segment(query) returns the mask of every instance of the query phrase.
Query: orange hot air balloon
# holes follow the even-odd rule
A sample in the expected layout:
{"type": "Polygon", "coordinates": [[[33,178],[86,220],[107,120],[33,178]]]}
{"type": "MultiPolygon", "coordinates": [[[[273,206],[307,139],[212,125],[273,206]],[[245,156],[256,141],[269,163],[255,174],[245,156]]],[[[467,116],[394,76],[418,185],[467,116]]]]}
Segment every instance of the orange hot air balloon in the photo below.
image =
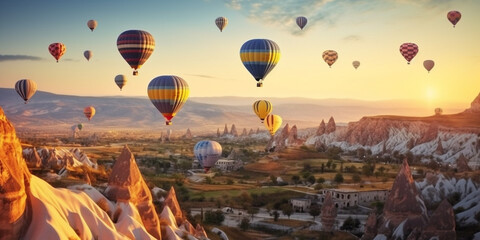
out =
{"type": "Polygon", "coordinates": [[[94,116],[96,111],[94,107],[93,106],[89,106],[84,108],[84,113],[88,120],[90,121],[93,117],[94,116]]]}
{"type": "Polygon", "coordinates": [[[322,56],[324,60],[329,66],[330,67],[335,63],[338,58],[338,53],[336,51],[332,50],[327,50],[323,52],[322,56]]]}
{"type": "Polygon", "coordinates": [[[54,43],[50,44],[48,49],[51,55],[56,59],[56,60],[58,64],[58,60],[65,54],[66,50],[66,46],[62,43],[54,43]]]}

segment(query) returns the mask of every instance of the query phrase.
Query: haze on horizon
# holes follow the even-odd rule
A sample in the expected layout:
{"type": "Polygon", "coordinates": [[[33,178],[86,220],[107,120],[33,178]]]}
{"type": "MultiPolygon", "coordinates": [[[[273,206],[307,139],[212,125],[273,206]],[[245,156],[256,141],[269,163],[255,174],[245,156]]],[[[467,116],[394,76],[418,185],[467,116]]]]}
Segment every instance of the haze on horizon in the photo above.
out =
{"type": "Polygon", "coordinates": [[[263,99],[296,97],[322,99],[355,99],[369,101],[396,99],[412,100],[432,108],[452,104],[465,109],[480,91],[480,46],[480,34],[478,30],[480,2],[473,0],[425,0],[421,1],[409,0],[365,1],[341,0],[269,1],[225,0],[145,1],[133,4],[129,1],[101,2],[91,0],[76,2],[27,0],[23,1],[1,1],[0,6],[0,28],[4,34],[0,35],[2,46],[0,53],[0,87],[13,88],[16,81],[27,77],[37,82],[38,90],[61,94],[85,96],[145,96],[148,83],[159,75],[178,75],[187,81],[191,90],[191,97],[212,97],[227,96],[254,97],[263,99]],[[242,43],[254,38],[267,38],[277,42],[281,51],[280,61],[264,81],[264,87],[258,89],[253,78],[240,61],[239,52],[242,43]],[[139,76],[133,77],[131,69],[117,51],[116,40],[120,33],[130,29],[146,30],[154,36],[156,43],[155,51],[139,71],[139,76]],[[419,52],[409,66],[399,52],[399,46],[405,42],[415,42],[419,47],[419,52]],[[49,43],[64,42],[68,51],[57,64],[47,50],[49,43]],[[330,69],[321,57],[322,52],[329,49],[336,50],[340,57],[330,69]],[[458,10],[463,14],[460,21],[454,29],[445,16],[449,10],[458,10]],[[128,82],[121,93],[113,80],[118,73],[128,76],[128,82]],[[228,17],[229,23],[222,33],[213,23],[218,16],[228,17]],[[296,16],[306,16],[309,22],[302,32],[295,23],[296,16]],[[429,74],[423,67],[423,60],[435,60],[435,66],[429,74]],[[92,32],[85,26],[89,19],[98,20],[98,27],[92,32]],[[82,56],[86,49],[94,52],[89,62],[82,56]],[[354,59],[362,62],[357,71],[351,66],[354,59]]]}

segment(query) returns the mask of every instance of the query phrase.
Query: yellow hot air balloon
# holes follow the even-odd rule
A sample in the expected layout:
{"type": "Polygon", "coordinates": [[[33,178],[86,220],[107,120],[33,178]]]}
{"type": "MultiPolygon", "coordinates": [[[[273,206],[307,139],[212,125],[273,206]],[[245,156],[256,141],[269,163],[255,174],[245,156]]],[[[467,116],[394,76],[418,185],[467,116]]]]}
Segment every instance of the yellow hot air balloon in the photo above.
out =
{"type": "Polygon", "coordinates": [[[324,60],[329,66],[330,68],[333,65],[338,58],[338,55],[336,51],[332,50],[327,50],[325,51],[324,51],[322,56],[324,60]]]}
{"type": "Polygon", "coordinates": [[[272,114],[270,114],[265,117],[264,123],[267,128],[272,136],[274,136],[276,131],[278,130],[282,123],[282,119],[280,116],[272,114]]]}
{"type": "Polygon", "coordinates": [[[92,106],[88,106],[84,108],[84,114],[87,118],[90,121],[93,116],[94,116],[96,111],[94,107],[92,106]]]}
{"type": "Polygon", "coordinates": [[[269,101],[265,100],[259,100],[253,103],[253,109],[255,113],[260,119],[262,123],[263,123],[266,116],[271,113],[273,109],[272,105],[269,101]]]}

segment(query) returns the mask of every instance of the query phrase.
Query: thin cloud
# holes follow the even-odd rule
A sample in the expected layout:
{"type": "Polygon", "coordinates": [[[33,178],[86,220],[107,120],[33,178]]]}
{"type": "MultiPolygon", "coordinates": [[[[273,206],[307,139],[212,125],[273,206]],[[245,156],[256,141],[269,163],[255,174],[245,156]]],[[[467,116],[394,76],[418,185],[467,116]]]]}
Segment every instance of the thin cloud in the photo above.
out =
{"type": "Polygon", "coordinates": [[[43,58],[35,56],[25,55],[0,55],[0,62],[9,61],[19,61],[24,60],[35,61],[39,61],[44,60],[43,58]]]}
{"type": "Polygon", "coordinates": [[[449,7],[451,3],[459,0],[388,0],[382,1],[360,0],[271,0],[267,1],[245,0],[224,0],[226,6],[239,11],[250,19],[254,21],[288,31],[293,35],[302,35],[320,25],[335,26],[335,22],[339,21],[344,16],[350,14],[353,10],[357,13],[368,13],[378,8],[385,9],[393,9],[399,5],[407,4],[416,5],[428,9],[434,8],[438,11],[449,7]],[[307,26],[302,31],[297,27],[295,19],[299,16],[305,16],[308,20],[307,26]]]}
{"type": "Polygon", "coordinates": [[[215,79],[218,78],[210,75],[195,74],[188,74],[186,75],[193,76],[203,78],[215,79]]]}
{"type": "Polygon", "coordinates": [[[356,42],[361,40],[361,37],[358,35],[349,35],[343,38],[344,41],[352,42],[356,42]]]}

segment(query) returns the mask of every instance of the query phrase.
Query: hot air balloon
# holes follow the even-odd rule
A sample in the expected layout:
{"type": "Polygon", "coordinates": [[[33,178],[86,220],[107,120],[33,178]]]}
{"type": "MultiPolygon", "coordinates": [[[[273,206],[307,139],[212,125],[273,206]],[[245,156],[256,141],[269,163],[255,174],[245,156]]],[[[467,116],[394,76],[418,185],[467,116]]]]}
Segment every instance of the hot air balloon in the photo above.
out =
{"type": "Polygon", "coordinates": [[[299,16],[301,17],[297,17],[296,20],[297,25],[303,30],[304,26],[305,27],[307,23],[307,18],[303,16],[299,16]]]}
{"type": "Polygon", "coordinates": [[[62,43],[53,43],[51,44],[50,44],[48,49],[50,53],[56,60],[58,64],[58,60],[63,56],[66,51],[66,46],[62,43]]]}
{"type": "Polygon", "coordinates": [[[222,152],[222,148],[220,144],[218,142],[214,141],[207,140],[203,140],[196,143],[194,147],[194,154],[197,159],[202,167],[204,168],[206,174],[208,172],[211,167],[213,167],[218,160],[221,156],[222,152]]]}
{"type": "Polygon", "coordinates": [[[98,24],[96,20],[89,20],[87,23],[88,28],[93,32],[93,31],[97,26],[98,24]]]}
{"type": "Polygon", "coordinates": [[[155,42],[153,36],[149,33],[145,31],[139,30],[129,30],[120,34],[117,40],[117,47],[119,51],[122,56],[126,61],[134,70],[132,75],[138,75],[138,69],[143,65],[153,52],[155,47],[155,42]]]}
{"type": "Polygon", "coordinates": [[[177,76],[169,75],[171,76],[160,76],[153,79],[149,84],[147,89],[149,98],[153,104],[162,114],[166,120],[166,125],[170,125],[172,124],[171,120],[183,106],[187,100],[189,96],[190,91],[187,82],[183,79],[177,76]]]}
{"type": "Polygon", "coordinates": [[[15,89],[17,92],[25,102],[25,105],[29,99],[34,95],[37,89],[37,85],[33,80],[27,79],[24,79],[17,81],[15,85],[15,89]]]}
{"type": "Polygon", "coordinates": [[[246,68],[250,72],[257,82],[257,87],[262,87],[263,83],[262,82],[271,70],[275,67],[278,62],[280,58],[280,50],[277,44],[271,40],[265,39],[253,39],[248,41],[243,44],[240,50],[240,56],[241,60],[246,68]]]}
{"type": "Polygon", "coordinates": [[[423,63],[424,66],[427,71],[430,72],[430,71],[434,66],[435,64],[433,60],[425,60],[423,63]]]}
{"type": "Polygon", "coordinates": [[[93,52],[89,50],[87,50],[83,52],[85,53],[84,54],[85,58],[89,61],[92,56],[93,56],[93,52]]]}
{"type": "Polygon", "coordinates": [[[449,13],[448,11],[447,17],[449,21],[453,24],[453,28],[458,23],[461,18],[461,13],[457,11],[450,11],[449,13]]]}
{"type": "Polygon", "coordinates": [[[94,107],[93,106],[89,106],[84,108],[84,113],[88,120],[90,121],[95,114],[95,112],[96,112],[94,107]]]}
{"type": "Polygon", "coordinates": [[[332,50],[327,50],[323,52],[322,56],[324,60],[329,66],[330,67],[335,63],[338,58],[338,55],[336,51],[332,50]]]}
{"type": "Polygon", "coordinates": [[[259,100],[253,103],[253,109],[255,113],[260,119],[263,124],[265,117],[269,114],[270,114],[273,109],[272,105],[269,101],[263,100],[259,100]]]}
{"type": "Polygon", "coordinates": [[[122,89],[126,84],[127,82],[127,79],[125,75],[121,74],[119,75],[117,75],[114,80],[116,84],[117,84],[120,89],[121,91],[122,89]]]}
{"type": "Polygon", "coordinates": [[[265,117],[264,123],[267,128],[272,136],[276,135],[275,134],[275,133],[281,125],[282,123],[282,119],[280,116],[272,114],[270,114],[265,117]]]}
{"type": "Polygon", "coordinates": [[[414,43],[403,43],[400,47],[400,52],[407,61],[409,65],[410,63],[410,61],[415,57],[418,52],[418,46],[414,43]]]}
{"type": "Polygon", "coordinates": [[[81,130],[83,129],[83,124],[81,123],[80,122],[77,126],[78,129],[81,130]]]}
{"type": "Polygon", "coordinates": [[[353,61],[352,64],[355,69],[356,69],[360,66],[360,62],[358,61],[353,61]]]}
{"type": "Polygon", "coordinates": [[[226,27],[228,23],[228,19],[225,17],[218,17],[219,18],[216,18],[215,22],[216,26],[220,29],[221,33],[225,27],[226,27]]]}

